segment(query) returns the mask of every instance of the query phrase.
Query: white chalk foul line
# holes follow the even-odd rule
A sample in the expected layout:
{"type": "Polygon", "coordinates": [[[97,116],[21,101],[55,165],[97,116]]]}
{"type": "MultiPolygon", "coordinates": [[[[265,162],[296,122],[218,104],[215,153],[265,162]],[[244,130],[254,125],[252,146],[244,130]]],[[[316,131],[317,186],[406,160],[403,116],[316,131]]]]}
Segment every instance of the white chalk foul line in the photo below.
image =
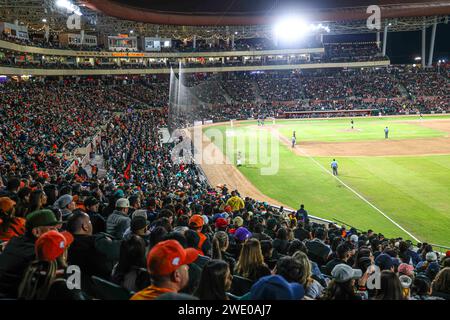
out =
{"type": "MultiPolygon", "coordinates": [[[[339,178],[335,176],[321,164],[317,161],[311,156],[300,148],[298,150],[317,165],[324,171],[328,174],[331,175],[337,180],[344,186],[371,207],[381,214],[387,219],[417,242],[421,242],[420,240],[408,231],[382,211],[365,198],[359,193],[349,186],[339,178]]],[[[282,140],[282,138],[278,132],[278,129],[276,132],[277,137],[281,140],[282,140]]],[[[274,133],[272,129],[271,131],[274,133]]]]}

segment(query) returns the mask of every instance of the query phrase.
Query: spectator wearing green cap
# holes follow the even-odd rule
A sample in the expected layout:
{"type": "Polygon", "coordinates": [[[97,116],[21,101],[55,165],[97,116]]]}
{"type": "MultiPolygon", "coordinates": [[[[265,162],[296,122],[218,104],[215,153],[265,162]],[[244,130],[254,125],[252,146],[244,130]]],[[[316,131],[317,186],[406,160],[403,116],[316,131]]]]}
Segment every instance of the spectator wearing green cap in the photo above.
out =
{"type": "Polygon", "coordinates": [[[51,210],[45,209],[33,212],[28,215],[25,229],[25,234],[21,236],[12,238],[8,243],[0,257],[0,295],[9,298],[16,298],[18,293],[17,290],[24,273],[29,264],[35,259],[35,243],[38,238],[48,231],[52,230],[56,230],[56,226],[60,223],[56,218],[54,214],[51,210]]]}

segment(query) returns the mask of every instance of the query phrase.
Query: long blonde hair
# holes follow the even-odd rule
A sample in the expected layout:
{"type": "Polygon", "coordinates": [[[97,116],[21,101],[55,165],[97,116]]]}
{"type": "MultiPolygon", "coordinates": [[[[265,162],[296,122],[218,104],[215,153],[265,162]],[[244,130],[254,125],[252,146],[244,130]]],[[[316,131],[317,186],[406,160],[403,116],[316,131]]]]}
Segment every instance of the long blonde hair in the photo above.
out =
{"type": "Polygon", "coordinates": [[[299,262],[302,267],[299,281],[303,286],[307,287],[312,284],[313,280],[311,276],[312,276],[312,267],[310,262],[307,256],[304,252],[300,251],[296,251],[292,257],[299,262]]]}
{"type": "Polygon", "coordinates": [[[259,240],[251,238],[246,241],[243,245],[238,261],[236,264],[235,269],[236,274],[240,275],[244,277],[248,278],[252,271],[256,268],[262,265],[265,265],[263,256],[259,240]]]}
{"type": "Polygon", "coordinates": [[[18,294],[18,299],[31,300],[44,300],[46,299],[52,284],[55,279],[58,265],[57,261],[35,261],[30,264],[27,270],[23,279],[19,287],[18,294]]]}

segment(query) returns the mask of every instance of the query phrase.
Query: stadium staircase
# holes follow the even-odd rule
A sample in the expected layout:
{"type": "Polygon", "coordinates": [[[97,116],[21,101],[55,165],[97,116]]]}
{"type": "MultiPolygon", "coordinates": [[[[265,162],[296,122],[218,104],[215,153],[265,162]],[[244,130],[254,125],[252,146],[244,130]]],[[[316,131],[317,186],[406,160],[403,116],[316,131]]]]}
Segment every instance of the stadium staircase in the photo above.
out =
{"type": "Polygon", "coordinates": [[[398,84],[397,87],[399,90],[402,96],[402,97],[409,98],[410,98],[409,94],[407,90],[402,84],[398,84]]]}
{"type": "Polygon", "coordinates": [[[255,96],[255,102],[258,103],[263,103],[264,101],[260,94],[260,90],[258,84],[257,85],[256,81],[252,81],[252,85],[254,94],[255,96]]]}

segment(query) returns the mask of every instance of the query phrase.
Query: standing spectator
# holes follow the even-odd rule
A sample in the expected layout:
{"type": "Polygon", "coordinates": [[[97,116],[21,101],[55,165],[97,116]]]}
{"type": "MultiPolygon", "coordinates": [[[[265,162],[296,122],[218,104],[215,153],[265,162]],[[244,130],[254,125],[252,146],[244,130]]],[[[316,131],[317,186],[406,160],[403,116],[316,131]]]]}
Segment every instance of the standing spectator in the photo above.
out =
{"type": "Polygon", "coordinates": [[[245,207],[245,203],[244,202],[238,195],[236,191],[232,191],[231,193],[231,197],[227,200],[226,205],[232,206],[231,207],[233,212],[237,212],[244,208],[245,207]]]}
{"type": "Polygon", "coordinates": [[[271,274],[271,271],[265,263],[264,258],[262,254],[260,243],[257,239],[248,239],[243,245],[238,261],[235,267],[235,274],[249,279],[255,281],[264,276],[271,274]]]}
{"type": "Polygon", "coordinates": [[[200,300],[228,300],[226,293],[231,289],[232,279],[232,275],[230,271],[229,265],[225,262],[221,260],[217,260],[213,259],[208,262],[203,268],[198,288],[195,294],[200,300]]]}
{"type": "Polygon", "coordinates": [[[129,200],[125,198],[121,198],[116,201],[115,209],[112,214],[108,216],[106,223],[106,232],[112,236],[117,239],[123,239],[124,234],[126,230],[130,227],[131,220],[128,215],[128,211],[130,207],[129,200]]]}
{"type": "Polygon", "coordinates": [[[0,240],[5,241],[11,240],[11,238],[23,235],[25,232],[25,227],[26,219],[18,217],[15,216],[16,208],[16,202],[7,197],[0,197],[0,240]]]}
{"type": "Polygon", "coordinates": [[[4,250],[0,255],[0,295],[11,298],[17,297],[17,289],[25,271],[28,266],[35,258],[35,243],[38,238],[48,231],[56,230],[56,226],[59,222],[52,211],[44,209],[32,213],[28,215],[24,235],[17,237],[13,237],[7,244],[4,250]]]}
{"type": "Polygon", "coordinates": [[[196,250],[191,248],[185,249],[175,240],[167,240],[159,243],[151,249],[147,256],[147,268],[151,276],[152,284],[148,287],[138,292],[132,296],[131,300],[152,300],[165,293],[176,293],[186,287],[189,281],[188,265],[192,263],[198,258],[198,254],[196,250]]]}
{"type": "Polygon", "coordinates": [[[59,233],[58,231],[54,230],[45,233],[37,239],[35,245],[36,257],[36,261],[32,262],[26,271],[19,287],[18,298],[26,300],[85,300],[86,298],[83,292],[78,289],[69,289],[64,276],[67,266],[67,253],[68,247],[73,243],[73,236],[68,232],[59,233]]]}
{"type": "Polygon", "coordinates": [[[308,224],[309,222],[308,212],[304,209],[304,204],[301,204],[299,210],[297,210],[296,215],[297,221],[303,220],[302,221],[304,225],[308,224]]]}

